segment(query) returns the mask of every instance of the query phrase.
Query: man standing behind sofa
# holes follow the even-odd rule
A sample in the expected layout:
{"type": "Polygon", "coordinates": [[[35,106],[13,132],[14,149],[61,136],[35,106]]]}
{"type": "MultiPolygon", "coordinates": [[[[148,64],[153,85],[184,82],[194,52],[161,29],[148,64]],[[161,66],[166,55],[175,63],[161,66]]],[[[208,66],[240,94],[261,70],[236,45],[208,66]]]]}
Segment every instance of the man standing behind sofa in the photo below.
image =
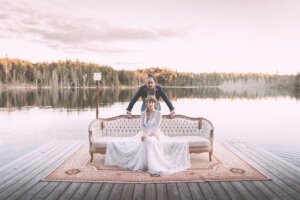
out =
{"type": "MultiPolygon", "coordinates": [[[[147,107],[145,100],[149,95],[153,95],[155,96],[158,101],[160,97],[165,101],[170,110],[170,117],[174,117],[175,115],[175,108],[174,108],[172,103],[169,99],[164,91],[163,91],[161,86],[157,85],[156,85],[154,76],[150,74],[148,74],[146,80],[146,84],[140,87],[136,93],[131,100],[126,110],[127,110],[127,114],[128,118],[132,118],[131,111],[134,105],[139,98],[140,97],[142,97],[143,101],[141,108],[141,112],[145,111],[147,107]]],[[[161,110],[161,107],[159,101],[156,102],[156,110],[161,110]]]]}

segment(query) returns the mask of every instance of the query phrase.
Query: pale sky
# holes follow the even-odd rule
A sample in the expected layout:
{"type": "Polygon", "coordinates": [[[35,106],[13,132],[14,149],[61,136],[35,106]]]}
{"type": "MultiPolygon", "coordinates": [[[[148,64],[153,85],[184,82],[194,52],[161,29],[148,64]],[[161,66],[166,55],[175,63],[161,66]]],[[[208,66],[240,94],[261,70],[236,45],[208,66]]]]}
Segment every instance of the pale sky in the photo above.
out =
{"type": "Polygon", "coordinates": [[[0,57],[20,58],[34,62],[43,61],[53,61],[70,59],[109,65],[116,69],[133,69],[149,67],[167,67],[177,71],[196,72],[255,72],[287,74],[300,72],[300,0],[154,0],[47,0],[0,0],[0,57]]]}

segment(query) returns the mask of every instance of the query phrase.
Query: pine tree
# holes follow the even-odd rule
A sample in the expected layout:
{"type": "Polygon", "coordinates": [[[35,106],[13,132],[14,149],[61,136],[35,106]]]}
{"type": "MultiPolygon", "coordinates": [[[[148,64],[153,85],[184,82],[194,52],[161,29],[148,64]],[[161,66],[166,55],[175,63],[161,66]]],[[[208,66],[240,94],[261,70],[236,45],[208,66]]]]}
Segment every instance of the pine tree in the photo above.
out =
{"type": "Polygon", "coordinates": [[[300,73],[297,73],[296,77],[295,78],[295,84],[294,82],[295,89],[300,91],[300,73]]]}

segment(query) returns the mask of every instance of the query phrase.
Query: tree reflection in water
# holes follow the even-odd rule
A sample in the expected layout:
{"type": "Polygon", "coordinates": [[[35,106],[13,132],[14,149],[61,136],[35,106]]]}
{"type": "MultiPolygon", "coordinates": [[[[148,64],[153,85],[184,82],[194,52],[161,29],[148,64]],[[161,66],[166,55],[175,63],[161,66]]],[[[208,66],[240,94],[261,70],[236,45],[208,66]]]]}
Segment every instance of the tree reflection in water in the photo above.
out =
{"type": "MultiPolygon", "coordinates": [[[[0,108],[5,109],[20,109],[24,107],[45,107],[62,108],[83,110],[81,109],[95,108],[95,100],[96,96],[95,89],[66,89],[62,90],[56,89],[30,89],[6,90],[0,89],[0,108]]],[[[172,100],[176,100],[178,98],[203,98],[201,99],[209,98],[214,99],[225,98],[232,99],[241,98],[252,99],[274,97],[288,97],[300,99],[300,92],[287,89],[277,90],[279,89],[266,89],[262,90],[258,89],[252,89],[238,90],[214,88],[165,88],[166,93],[172,100]]],[[[99,95],[100,107],[106,107],[118,102],[128,102],[137,90],[137,88],[132,89],[99,89],[99,95]]]]}

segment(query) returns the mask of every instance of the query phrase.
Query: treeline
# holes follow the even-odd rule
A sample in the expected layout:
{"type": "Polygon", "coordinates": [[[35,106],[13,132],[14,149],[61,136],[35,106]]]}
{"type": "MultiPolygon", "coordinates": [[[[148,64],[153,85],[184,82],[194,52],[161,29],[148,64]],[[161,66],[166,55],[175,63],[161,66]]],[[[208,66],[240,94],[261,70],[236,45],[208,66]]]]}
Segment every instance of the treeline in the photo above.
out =
{"type": "Polygon", "coordinates": [[[300,73],[297,73],[296,77],[295,78],[295,85],[294,83],[295,90],[300,91],[300,73]]]}
{"type": "Polygon", "coordinates": [[[143,84],[147,73],[152,73],[156,78],[159,84],[166,86],[191,87],[189,86],[198,87],[206,86],[217,87],[239,87],[243,86],[283,88],[300,86],[300,82],[299,73],[297,76],[291,75],[274,75],[258,73],[185,73],[179,72],[166,68],[151,68],[133,71],[127,70],[116,70],[109,66],[92,63],[86,63],[78,61],[73,61],[69,60],[54,62],[42,62],[34,63],[18,59],[0,58],[0,86],[14,86],[64,88],[68,87],[73,88],[80,88],[95,87],[93,76],[94,72],[102,72],[102,79],[100,82],[100,87],[119,87],[123,86],[130,87],[135,87],[143,84]]]}
{"type": "Polygon", "coordinates": [[[59,88],[72,87],[76,88],[81,87],[91,87],[95,85],[92,77],[93,77],[94,72],[101,72],[103,78],[100,83],[101,86],[112,86],[117,87],[121,85],[126,85],[130,86],[135,84],[135,76],[133,71],[117,71],[108,66],[102,66],[92,63],[85,63],[78,61],[72,61],[70,60],[54,62],[49,63],[47,62],[32,63],[24,60],[3,58],[5,59],[0,59],[0,84],[4,85],[8,85],[45,87],[59,88]]]}
{"type": "Polygon", "coordinates": [[[232,88],[241,87],[241,86],[250,87],[285,88],[289,88],[294,86],[295,79],[295,75],[280,75],[276,74],[272,75],[271,74],[255,73],[179,73],[166,68],[162,69],[158,68],[152,68],[148,69],[142,70],[137,70],[137,74],[141,77],[145,77],[145,74],[150,73],[154,74],[157,78],[158,82],[163,85],[172,86],[195,86],[199,87],[204,86],[232,88]]]}

